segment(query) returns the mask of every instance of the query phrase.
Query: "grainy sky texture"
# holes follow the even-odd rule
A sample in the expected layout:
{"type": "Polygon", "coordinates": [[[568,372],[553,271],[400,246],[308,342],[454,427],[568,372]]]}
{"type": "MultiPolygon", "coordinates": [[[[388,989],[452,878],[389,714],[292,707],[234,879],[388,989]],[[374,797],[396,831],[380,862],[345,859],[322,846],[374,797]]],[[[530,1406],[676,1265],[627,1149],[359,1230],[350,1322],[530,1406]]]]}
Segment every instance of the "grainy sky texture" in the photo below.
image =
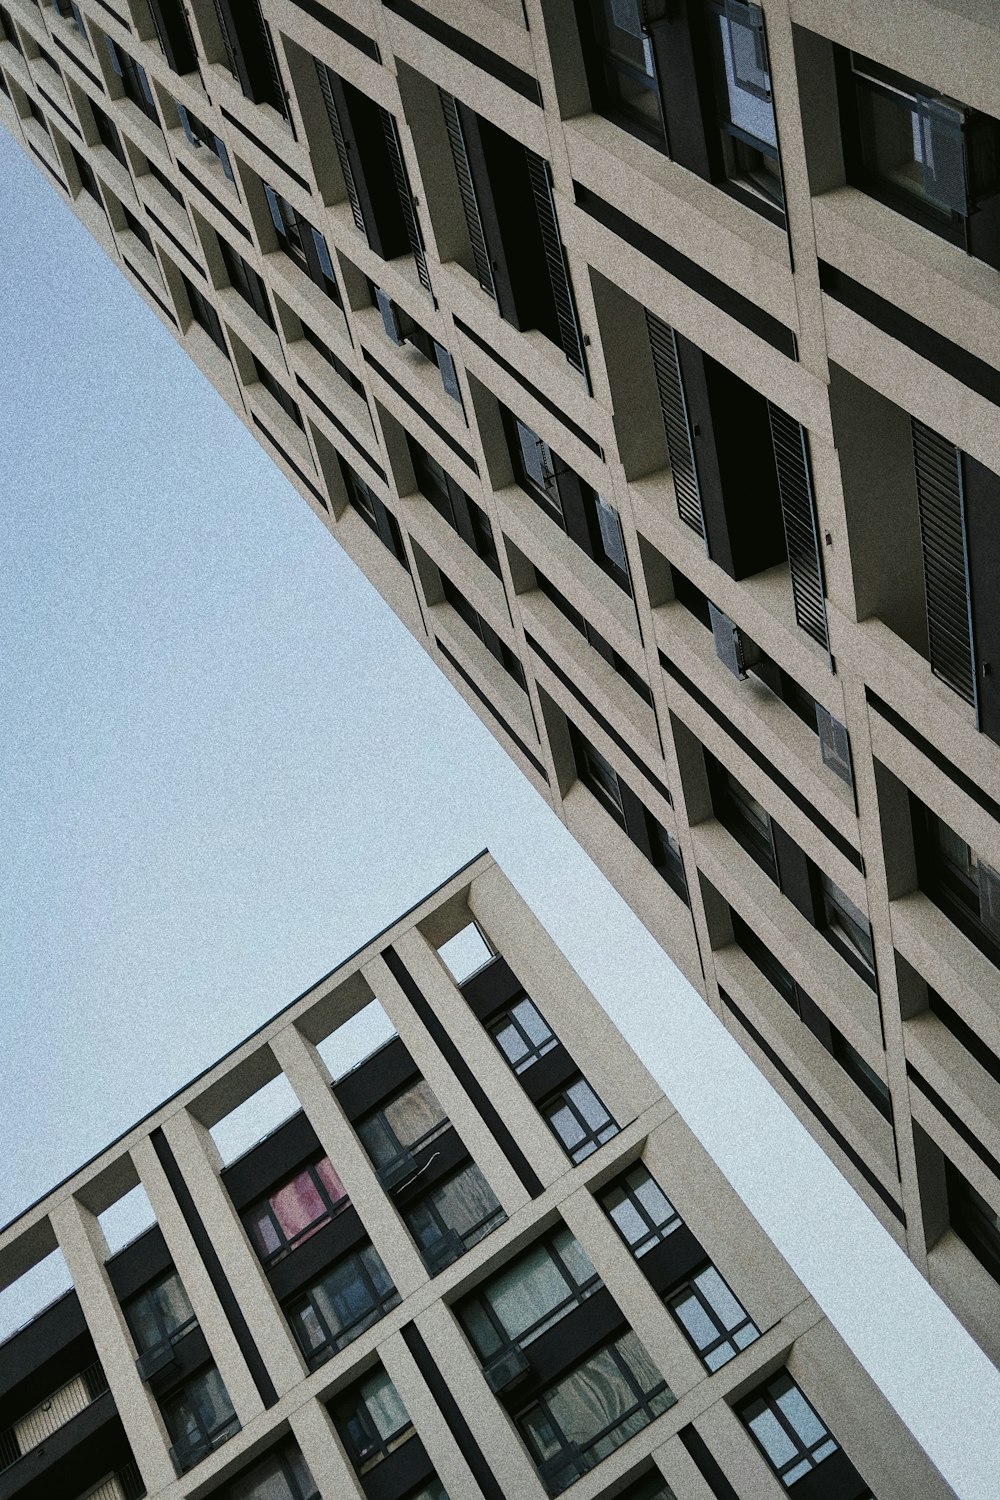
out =
{"type": "MultiPolygon", "coordinates": [[[[0,548],[0,857],[5,878],[0,918],[2,1223],[244,1036],[487,844],[816,1296],[965,1500],[997,1500],[1000,1379],[518,772],[36,170],[0,129],[0,548]]],[[[6,1295],[13,1322],[32,1309],[6,1295]]]]}

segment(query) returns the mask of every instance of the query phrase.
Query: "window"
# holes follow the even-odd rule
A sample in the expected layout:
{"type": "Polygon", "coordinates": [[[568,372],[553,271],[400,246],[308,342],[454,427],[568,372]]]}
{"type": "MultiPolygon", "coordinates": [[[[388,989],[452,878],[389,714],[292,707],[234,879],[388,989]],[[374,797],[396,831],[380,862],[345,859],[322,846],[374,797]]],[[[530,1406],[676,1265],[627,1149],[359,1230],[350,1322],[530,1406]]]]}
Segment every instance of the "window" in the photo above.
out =
{"type": "Polygon", "coordinates": [[[352,507],[403,567],[409,571],[409,565],[400,528],[395,517],[374,492],[339,454],[338,461],[344,481],[348,501],[352,507]]]}
{"type": "Polygon", "coordinates": [[[266,104],[277,110],[289,124],[288,105],[269,26],[262,16],[259,0],[216,0],[214,8],[219,25],[226,63],[246,97],[259,104],[266,104]]]}
{"type": "Polygon", "coordinates": [[[491,522],[485,512],[451,477],[441,464],[407,433],[406,436],[410,457],[419,490],[446,522],[485,563],[498,578],[502,575],[491,522]]]}
{"type": "Polygon", "coordinates": [[[567,468],[555,454],[546,441],[541,438],[516,417],[511,418],[516,439],[516,450],[515,457],[519,459],[518,481],[536,498],[540,498],[561,524],[565,524],[557,479],[567,468]]]}
{"type": "Polygon", "coordinates": [[[362,1476],[373,1469],[414,1434],[413,1425],[406,1407],[386,1372],[381,1368],[359,1384],[352,1396],[337,1404],[334,1415],[337,1428],[357,1473],[362,1476]]]}
{"type": "Polygon", "coordinates": [[[776,1474],[788,1488],[839,1449],[837,1444],[799,1388],[785,1371],[781,1371],[738,1408],[739,1416],[776,1474]]]}
{"type": "Polygon", "coordinates": [[[777,136],[763,14],[759,6],[739,0],[725,0],[724,4],[710,4],[710,47],[715,75],[719,127],[722,133],[725,174],[731,184],[745,189],[780,208],[783,202],[777,136]]]}
{"type": "Polygon", "coordinates": [[[685,1285],[669,1297],[667,1306],[710,1373],[720,1368],[759,1337],[759,1331],[715,1267],[709,1263],[685,1285]]]}
{"type": "Polygon", "coordinates": [[[626,817],[622,792],[622,786],[617,773],[605,757],[577,732],[574,725],[569,725],[578,776],[581,781],[621,826],[626,827],[626,817]]]}
{"type": "Polygon", "coordinates": [[[528,691],[522,665],[516,654],[450,581],[444,573],[439,573],[445,599],[469,628],[481,641],[485,647],[523,691],[528,691]]]}
{"type": "Polygon", "coordinates": [[[149,11],[160,47],[171,70],[181,75],[196,71],[198,67],[197,51],[183,0],[149,0],[149,11]]]}
{"type": "Polygon", "coordinates": [[[594,497],[598,527],[598,534],[600,550],[609,565],[628,575],[628,566],[619,514],[602,496],[597,493],[594,497]]]}
{"type": "Polygon", "coordinates": [[[7,40],[23,56],[23,49],[16,28],[6,7],[0,5],[0,38],[7,40]]]}
{"type": "Polygon", "coordinates": [[[550,1495],[562,1491],[675,1403],[674,1395],[653,1364],[636,1334],[631,1331],[591,1355],[518,1415],[516,1422],[550,1495]]]}
{"type": "Polygon", "coordinates": [[[402,1168],[405,1178],[414,1172],[413,1154],[429,1144],[449,1126],[449,1121],[430,1085],[420,1078],[357,1125],[357,1132],[384,1185],[397,1185],[395,1174],[402,1168]]]}
{"type": "Polygon", "coordinates": [[[338,306],[342,305],[332,260],[324,236],[284,198],[264,182],[263,188],[280,247],[288,257],[296,263],[338,306]]]}
{"type": "Polygon", "coordinates": [[[185,289],[191,309],[193,319],[209,336],[220,350],[229,357],[221,322],[214,307],[199,289],[181,272],[185,289]]]}
{"type": "Polygon", "coordinates": [[[128,208],[122,205],[122,210],[127,228],[143,246],[149,255],[155,257],[154,245],[151,237],[144,226],[128,208]]]}
{"type": "Polygon", "coordinates": [[[910,803],[920,889],[937,905],[994,964],[1000,965],[1000,893],[995,872],[979,858],[975,850],[911,794],[910,803]]]}
{"type": "Polygon", "coordinates": [[[265,285],[261,277],[225,239],[219,237],[218,243],[230,284],[273,331],[275,327],[274,319],[265,285]]]}
{"type": "Polygon", "coordinates": [[[653,701],[651,691],[646,681],[631,667],[595,628],[536,567],[535,574],[538,588],[594,649],[647,705],[652,707],[653,701]]]}
{"type": "Polygon", "coordinates": [[[338,1262],[286,1309],[288,1319],[310,1368],[316,1368],[378,1321],[400,1301],[399,1295],[377,1251],[369,1244],[338,1262]]]}
{"type": "Polygon", "coordinates": [[[281,384],[255,356],[251,356],[258,383],[262,385],[298,427],[304,431],[304,424],[299,406],[281,384]]]}
{"type": "Polygon", "coordinates": [[[82,188],[95,202],[103,211],[104,207],[100,192],[97,179],[89,163],[76,148],[70,147],[73,158],[81,183],[82,188]]]}
{"type": "Polygon", "coordinates": [[[682,1219],[646,1167],[640,1163],[631,1169],[601,1195],[601,1204],[636,1259],[641,1258],[683,1224],[682,1219]]]}
{"type": "Polygon", "coordinates": [[[300,1170],[290,1179],[271,1191],[265,1199],[243,1217],[263,1265],[272,1265],[312,1235],[348,1204],[349,1200],[341,1180],[327,1158],[322,1159],[300,1170]]]}
{"type": "Polygon", "coordinates": [[[946,1157],[945,1168],[949,1213],[952,1228],[992,1277],[1000,1284],[1000,1212],[987,1201],[965,1178],[946,1157]]]}
{"type": "Polygon", "coordinates": [[[109,37],[105,35],[105,43],[112,68],[121,80],[125,95],[156,125],[160,124],[152,88],[146,73],[142,66],[109,37]]]}
{"type": "Polygon", "coordinates": [[[876,971],[870,923],[867,918],[825,873],[820,870],[819,880],[822,911],[825,924],[822,929],[829,941],[851,962],[853,967],[870,982],[874,979],[876,971]]]}
{"type": "Polygon", "coordinates": [[[196,1319],[180,1278],[175,1270],[171,1270],[123,1305],[123,1312],[137,1350],[140,1356],[174,1342],[195,1326],[196,1319]]]}
{"type": "Polygon", "coordinates": [[[404,1210],[404,1218],[417,1243],[426,1267],[434,1275],[465,1253],[505,1221],[507,1217],[477,1165],[470,1163],[439,1183],[415,1205],[404,1210]]]}
{"type": "Polygon", "coordinates": [[[128,172],[128,162],[120,134],[114,122],[96,105],[91,103],[91,108],[97,132],[102,143],[128,172]]]}
{"type": "MultiPolygon", "coordinates": [[[[661,102],[654,46],[648,28],[643,23],[639,0],[589,0],[589,27],[595,54],[590,62],[591,86],[595,107],[624,127],[664,152],[668,148],[661,102]]],[[[654,7],[642,6],[643,12],[654,7]]]]}
{"type": "Polygon", "coordinates": [[[229,1484],[220,1492],[213,1491],[213,1500],[317,1500],[318,1492],[309,1469],[297,1447],[290,1445],[263,1459],[250,1470],[229,1484]]]}
{"type": "Polygon", "coordinates": [[[901,213],[994,266],[1000,265],[1000,237],[996,232],[995,201],[1000,188],[1000,122],[869,59],[837,49],[837,60],[846,166],[849,180],[901,213]]]}
{"type": "Polygon", "coordinates": [[[513,1345],[522,1350],[575,1309],[603,1285],[588,1257],[570,1231],[563,1227],[546,1243],[526,1252],[481,1287],[474,1298],[460,1308],[460,1319],[479,1357],[486,1365],[513,1345]]]}
{"type": "Polygon", "coordinates": [[[206,147],[219,163],[224,174],[229,181],[235,183],[235,177],[226,146],[220,137],[216,134],[188,109],[175,100],[175,104],[180,123],[186,137],[191,146],[196,149],[206,147]]]}
{"type": "Polygon", "coordinates": [[[514,1072],[519,1075],[525,1072],[542,1057],[559,1045],[557,1038],[531,999],[525,996],[509,1007],[501,1016],[490,1023],[490,1034],[514,1072]]]}
{"type": "Polygon", "coordinates": [[[171,1456],[178,1476],[185,1473],[240,1429],[228,1393],[216,1367],[210,1365],[188,1380],[181,1389],[163,1401],[161,1409],[171,1443],[171,1456]]]}
{"type": "Polygon", "coordinates": [[[349,368],[307,324],[301,323],[303,339],[331,366],[341,380],[367,405],[367,397],[363,383],[349,368]]]}
{"type": "Polygon", "coordinates": [[[54,0],[54,7],[61,17],[69,20],[80,36],[87,44],[89,50],[89,40],[80,10],[74,0],[54,0]]]}
{"type": "Polygon", "coordinates": [[[689,900],[682,853],[677,839],[655,819],[648,810],[643,809],[644,819],[649,850],[648,857],[653,866],[686,904],[689,900]]]}
{"type": "Polygon", "coordinates": [[[737,780],[735,776],[706,752],[706,768],[708,773],[714,811],[717,818],[774,882],[778,882],[778,868],[775,854],[770,816],[761,803],[737,780]]]}
{"type": "Polygon", "coordinates": [[[564,1086],[557,1095],[541,1106],[542,1114],[575,1165],[582,1161],[619,1132],[619,1127],[587,1081],[582,1076],[564,1086]]]}
{"type": "Polygon", "coordinates": [[[433,338],[424,328],[382,290],[369,280],[368,285],[371,301],[379,310],[387,336],[396,345],[409,344],[438,369],[444,391],[458,403],[464,413],[464,406],[453,359],[447,349],[433,338]]]}

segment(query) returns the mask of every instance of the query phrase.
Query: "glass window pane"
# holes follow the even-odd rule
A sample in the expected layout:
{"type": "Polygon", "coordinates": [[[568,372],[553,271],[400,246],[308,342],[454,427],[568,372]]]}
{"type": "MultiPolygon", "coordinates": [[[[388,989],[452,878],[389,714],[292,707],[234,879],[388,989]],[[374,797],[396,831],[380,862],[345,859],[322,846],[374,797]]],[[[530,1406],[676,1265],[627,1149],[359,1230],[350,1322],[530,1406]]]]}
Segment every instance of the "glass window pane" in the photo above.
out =
{"type": "Polygon", "coordinates": [[[512,1013],[533,1045],[537,1046],[553,1036],[552,1031],[534,1004],[530,999],[525,999],[518,1002],[512,1008],[512,1013]]]}
{"type": "Polygon", "coordinates": [[[408,1147],[447,1118],[429,1083],[421,1079],[397,1099],[387,1105],[384,1112],[387,1121],[402,1147],[408,1147]]]}
{"type": "Polygon", "coordinates": [[[550,1122],[557,1135],[567,1148],[571,1149],[583,1140],[585,1133],[581,1123],[567,1105],[562,1105],[549,1114],[550,1122]]]}
{"type": "Polygon", "coordinates": [[[410,1424],[409,1414],[389,1376],[383,1370],[360,1385],[361,1397],[380,1436],[387,1440],[410,1424]]]}
{"type": "Polygon", "coordinates": [[[634,1245],[646,1237],[651,1229],[630,1198],[626,1197],[623,1189],[615,1189],[615,1200],[610,1196],[605,1200],[611,1217],[628,1243],[634,1245]]]}
{"type": "Polygon", "coordinates": [[[345,1264],[334,1269],[313,1291],[313,1297],[334,1338],[370,1313],[374,1307],[371,1294],[355,1258],[351,1257],[345,1264]]]}
{"type": "Polygon", "coordinates": [[[719,29],[730,122],[748,134],[776,149],[777,139],[774,111],[770,101],[762,98],[741,84],[737,77],[732,48],[729,24],[725,16],[721,15],[716,18],[719,29]]]}
{"type": "Polygon", "coordinates": [[[746,1319],[746,1312],[713,1265],[694,1277],[695,1284],[702,1292],[718,1316],[724,1328],[730,1330],[746,1319]]]}
{"type": "Polygon", "coordinates": [[[689,1292],[671,1302],[672,1308],[698,1350],[703,1350],[716,1341],[720,1335],[720,1330],[693,1292],[689,1292]]]}
{"type": "Polygon", "coordinates": [[[265,1257],[269,1257],[281,1248],[281,1241],[271,1214],[269,1204],[265,1203],[250,1214],[248,1227],[260,1253],[265,1257]]]}
{"type": "Polygon", "coordinates": [[[226,1491],[226,1500],[299,1500],[286,1475],[280,1456],[274,1455],[255,1467],[252,1473],[234,1482],[226,1491]]]}
{"type": "Polygon", "coordinates": [[[774,1466],[779,1470],[796,1456],[797,1449],[770,1407],[762,1405],[761,1409],[756,1415],[748,1417],[748,1424],[774,1466]]]}
{"type": "Polygon", "coordinates": [[[582,1286],[596,1276],[595,1268],[581,1245],[567,1228],[558,1232],[551,1243],[576,1286],[582,1286]]]}
{"type": "Polygon", "coordinates": [[[511,1065],[516,1065],[528,1053],[528,1045],[518,1028],[511,1021],[499,1027],[493,1034],[496,1041],[511,1065]]]}
{"type": "Polygon", "coordinates": [[[327,1336],[311,1303],[307,1303],[289,1312],[290,1321],[306,1355],[320,1348],[327,1342],[327,1336]]]}
{"type": "Polygon", "coordinates": [[[627,562],[624,543],[618,511],[598,494],[595,499],[602,546],[607,557],[621,569],[627,572],[627,562]]]}
{"type": "Polygon", "coordinates": [[[596,1131],[606,1124],[610,1118],[607,1111],[586,1080],[578,1080],[567,1088],[568,1098],[574,1103],[588,1125],[596,1131]]]}
{"type": "Polygon", "coordinates": [[[179,1275],[174,1273],[161,1282],[154,1290],[153,1294],[158,1305],[163,1322],[165,1331],[168,1335],[193,1318],[194,1314],[179,1275]]]}
{"type": "Polygon", "coordinates": [[[791,1426],[798,1434],[804,1445],[811,1448],[826,1436],[826,1430],[798,1387],[789,1382],[789,1387],[777,1396],[777,1404],[791,1426]]]}
{"type": "Polygon", "coordinates": [[[642,1207],[648,1214],[653,1224],[659,1227],[675,1216],[676,1210],[651,1175],[644,1168],[629,1174],[627,1180],[642,1207]]]}
{"type": "Polygon", "coordinates": [[[321,1217],[325,1216],[327,1209],[312,1176],[307,1170],[299,1174],[270,1198],[275,1218],[286,1239],[291,1241],[304,1229],[321,1217]]]}
{"type": "Polygon", "coordinates": [[[635,1332],[631,1330],[617,1341],[616,1347],[632,1371],[641,1392],[646,1393],[662,1383],[662,1377],[650,1357],[646,1349],[635,1332]]]}
{"type": "Polygon", "coordinates": [[[336,1204],[348,1195],[339,1176],[328,1159],[324,1157],[316,1165],[315,1170],[332,1203],[336,1204]]]}
{"type": "Polygon", "coordinates": [[[524,1331],[544,1318],[571,1294],[571,1288],[547,1249],[539,1248],[519,1258],[511,1270],[492,1281],[484,1294],[508,1335],[514,1340],[524,1331]]]}
{"type": "Polygon", "coordinates": [[[446,1224],[463,1236],[472,1228],[500,1211],[500,1206],[487,1181],[477,1166],[470,1164],[454,1177],[438,1187],[432,1196],[439,1214],[446,1224]]]}

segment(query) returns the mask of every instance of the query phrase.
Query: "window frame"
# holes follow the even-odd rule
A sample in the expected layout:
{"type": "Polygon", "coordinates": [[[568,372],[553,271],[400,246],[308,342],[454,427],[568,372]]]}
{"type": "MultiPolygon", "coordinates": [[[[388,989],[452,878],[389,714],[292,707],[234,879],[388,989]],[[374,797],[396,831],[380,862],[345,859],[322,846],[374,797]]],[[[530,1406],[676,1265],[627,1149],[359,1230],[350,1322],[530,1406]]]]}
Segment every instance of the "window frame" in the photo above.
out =
{"type": "Polygon", "coordinates": [[[399,1393],[384,1367],[380,1366],[357,1385],[348,1396],[337,1402],[335,1410],[335,1423],[351,1463],[359,1477],[368,1474],[391,1454],[416,1435],[416,1427],[399,1393]],[[383,1387],[387,1385],[391,1387],[406,1417],[405,1423],[389,1434],[383,1436],[367,1404],[367,1399],[362,1392],[380,1377],[383,1387]],[[356,1427],[370,1439],[366,1445],[358,1446],[351,1428],[356,1427]]]}
{"type": "Polygon", "coordinates": [[[379,1321],[401,1302],[401,1297],[377,1250],[369,1241],[341,1257],[325,1269],[322,1275],[284,1304],[284,1313],[302,1356],[311,1371],[317,1369],[379,1321]],[[330,1277],[352,1263],[354,1267],[357,1282],[363,1284],[369,1298],[368,1309],[343,1326],[339,1333],[333,1333],[317,1299],[317,1290],[330,1277]],[[322,1344],[309,1348],[300,1330],[299,1319],[307,1308],[326,1339],[322,1344]],[[366,1253],[376,1258],[385,1275],[389,1290],[380,1296],[371,1270],[365,1259],[366,1253]]]}
{"type": "Polygon", "coordinates": [[[761,1331],[725,1279],[711,1260],[707,1260],[682,1283],[671,1289],[664,1303],[686,1339],[710,1374],[722,1368],[759,1338],[761,1331]],[[710,1272],[720,1281],[724,1289],[743,1313],[743,1319],[729,1328],[725,1326],[722,1313],[715,1306],[708,1291],[698,1282],[710,1272]],[[684,1320],[678,1306],[684,1299],[694,1299],[707,1319],[716,1329],[716,1337],[703,1345],[699,1344],[693,1331],[684,1320]],[[751,1336],[742,1343],[737,1342],[738,1336],[748,1330],[751,1336]],[[723,1352],[724,1357],[712,1362],[713,1356],[723,1352]]]}
{"type": "Polygon", "coordinates": [[[510,1349],[524,1350],[538,1338],[548,1332],[605,1286],[593,1265],[590,1274],[581,1283],[576,1280],[569,1265],[560,1253],[560,1242],[573,1244],[589,1262],[586,1252],[566,1225],[562,1224],[555,1232],[528,1247],[522,1254],[505,1264],[498,1274],[478,1286],[474,1295],[464,1300],[457,1310],[464,1332],[484,1368],[510,1349]],[[543,1251],[562,1279],[566,1290],[564,1297],[514,1335],[508,1332],[489,1298],[490,1288],[515,1273],[521,1263],[537,1256],[543,1251]],[[488,1323],[497,1340],[490,1349],[484,1350],[470,1322],[470,1314],[474,1311],[488,1323]]]}
{"type": "Polygon", "coordinates": [[[410,1080],[388,1097],[383,1099],[374,1109],[368,1111],[354,1123],[354,1130],[376,1173],[382,1171],[400,1159],[413,1156],[425,1148],[452,1126],[431,1085],[422,1076],[410,1080]],[[386,1111],[417,1089],[421,1085],[425,1085],[441,1110],[440,1118],[420,1134],[406,1143],[402,1142],[386,1115],[386,1111]],[[373,1156],[362,1130],[379,1125],[384,1137],[396,1150],[380,1165],[373,1156]]]}
{"type": "Polygon", "coordinates": [[[737,1415],[771,1469],[787,1489],[839,1450],[840,1446],[819,1415],[786,1369],[781,1369],[737,1406],[737,1415]],[[794,1391],[805,1405],[823,1431],[823,1436],[810,1445],[777,1403],[781,1397],[775,1394],[775,1387],[784,1386],[781,1395],[794,1391]],[[780,1464],[770,1456],[764,1442],[750,1424],[766,1412],[769,1412],[795,1450],[793,1457],[780,1464]],[[756,1404],[762,1409],[752,1418],[749,1413],[756,1404]],[[816,1457],[816,1450],[827,1449],[816,1457]]]}
{"type": "Polygon", "coordinates": [[[171,1438],[170,1452],[179,1476],[187,1472],[239,1431],[241,1425],[233,1407],[231,1398],[217,1366],[210,1362],[188,1375],[180,1385],[160,1402],[160,1408],[168,1434],[171,1438]],[[211,1426],[204,1421],[192,1392],[214,1374],[230,1406],[230,1415],[211,1426]],[[198,1437],[192,1438],[182,1433],[174,1437],[175,1409],[185,1402],[198,1430],[198,1437]]]}
{"type": "Polygon", "coordinates": [[[161,1348],[173,1345],[198,1326],[198,1320],[178,1271],[173,1266],[147,1284],[122,1304],[122,1311],[140,1359],[161,1348]],[[169,1327],[156,1295],[169,1281],[175,1281],[189,1309],[189,1315],[179,1323],[169,1327]],[[159,1338],[149,1344],[141,1340],[133,1323],[136,1314],[142,1305],[146,1307],[147,1314],[159,1329],[159,1338]]]}
{"type": "Polygon", "coordinates": [[[487,1026],[489,1035],[513,1073],[520,1077],[545,1055],[561,1045],[560,1040],[534,1001],[526,992],[522,992],[499,1015],[492,1017],[487,1026]],[[515,1014],[516,1009],[529,1005],[546,1030],[547,1036],[539,1042],[534,1042],[515,1014]],[[524,1043],[525,1050],[516,1063],[510,1056],[499,1039],[497,1032],[511,1028],[524,1043]]]}
{"type": "Polygon", "coordinates": [[[553,1134],[573,1164],[578,1165],[619,1133],[621,1128],[588,1080],[579,1072],[562,1084],[559,1089],[539,1104],[539,1110],[553,1134]],[[569,1091],[582,1086],[587,1089],[594,1100],[606,1114],[606,1124],[591,1127],[569,1091]],[[562,1109],[568,1110],[583,1131],[582,1138],[571,1147],[562,1136],[554,1123],[554,1115],[562,1109]]]}
{"type": "Polygon", "coordinates": [[[640,1160],[605,1187],[599,1198],[602,1209],[633,1257],[637,1261],[654,1249],[678,1229],[684,1227],[685,1221],[646,1165],[640,1160]],[[619,1192],[623,1194],[623,1201],[627,1201],[635,1212],[648,1226],[648,1232],[639,1240],[631,1240],[616,1218],[607,1201],[610,1196],[619,1192]],[[662,1197],[671,1212],[668,1217],[657,1223],[638,1194],[632,1179],[642,1173],[662,1197]]]}
{"type": "Polygon", "coordinates": [[[470,1159],[434,1184],[430,1190],[412,1203],[406,1204],[402,1211],[403,1219],[427,1269],[433,1277],[463,1255],[507,1220],[507,1215],[477,1163],[470,1159]],[[434,1200],[434,1195],[455,1183],[458,1178],[473,1171],[477,1173],[496,1204],[496,1208],[489,1211],[462,1232],[447,1222],[434,1200]],[[426,1215],[438,1232],[428,1241],[413,1221],[419,1215],[426,1215]],[[434,1250],[433,1246],[444,1244],[446,1254],[458,1244],[462,1248],[447,1259],[434,1250]]]}
{"type": "Polygon", "coordinates": [[[283,1178],[240,1215],[260,1261],[265,1268],[275,1265],[350,1205],[350,1197],[345,1188],[341,1197],[334,1201],[318,1170],[321,1161],[326,1161],[334,1174],[339,1176],[329,1159],[324,1155],[296,1169],[294,1173],[283,1178]],[[325,1212],[289,1239],[285,1234],[271,1206],[274,1198],[301,1178],[307,1176],[325,1207],[325,1212]],[[273,1232],[280,1243],[276,1250],[267,1253],[257,1239],[255,1227],[249,1222],[265,1208],[269,1211],[273,1232]]]}

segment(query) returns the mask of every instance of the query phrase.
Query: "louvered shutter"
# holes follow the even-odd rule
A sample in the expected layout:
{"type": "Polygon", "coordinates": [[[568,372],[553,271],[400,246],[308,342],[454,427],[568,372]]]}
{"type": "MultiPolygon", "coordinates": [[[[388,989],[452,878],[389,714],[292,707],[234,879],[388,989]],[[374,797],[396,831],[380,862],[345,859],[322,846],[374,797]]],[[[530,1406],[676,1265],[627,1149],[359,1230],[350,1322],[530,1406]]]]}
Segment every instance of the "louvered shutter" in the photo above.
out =
{"type": "Polygon", "coordinates": [[[220,0],[213,0],[215,10],[223,41],[228,66],[233,75],[242,82],[236,43],[230,29],[229,18],[224,10],[220,0]]]}
{"type": "Polygon", "coordinates": [[[432,291],[431,283],[426,261],[425,249],[395,116],[380,106],[379,112],[407,235],[416,266],[420,282],[428,292],[432,291]]]}
{"type": "Polygon", "coordinates": [[[590,385],[578,315],[564,248],[561,239],[552,188],[551,171],[548,162],[525,147],[525,154],[555,307],[562,348],[570,364],[582,374],[590,385]]]}
{"type": "Polygon", "coordinates": [[[444,118],[478,281],[481,287],[496,301],[497,297],[489,255],[457,102],[451,94],[439,89],[444,118]]]}
{"type": "Polygon", "coordinates": [[[823,571],[806,434],[802,426],[776,406],[767,402],[791,580],[796,621],[806,633],[828,651],[829,643],[823,571]]]}
{"type": "Polygon", "coordinates": [[[325,64],[317,60],[315,66],[324,102],[329,120],[351,210],[357,228],[368,237],[348,150],[347,142],[334,94],[330,72],[325,64]]]}
{"type": "Polygon", "coordinates": [[[930,664],[933,671],[969,704],[975,704],[976,692],[969,591],[963,490],[959,452],[955,446],[914,418],[910,418],[921,537],[930,664]]]}
{"type": "Polygon", "coordinates": [[[646,308],[645,317],[678,510],[681,519],[704,540],[706,535],[699,482],[684,388],[673,329],[646,308]]]}

